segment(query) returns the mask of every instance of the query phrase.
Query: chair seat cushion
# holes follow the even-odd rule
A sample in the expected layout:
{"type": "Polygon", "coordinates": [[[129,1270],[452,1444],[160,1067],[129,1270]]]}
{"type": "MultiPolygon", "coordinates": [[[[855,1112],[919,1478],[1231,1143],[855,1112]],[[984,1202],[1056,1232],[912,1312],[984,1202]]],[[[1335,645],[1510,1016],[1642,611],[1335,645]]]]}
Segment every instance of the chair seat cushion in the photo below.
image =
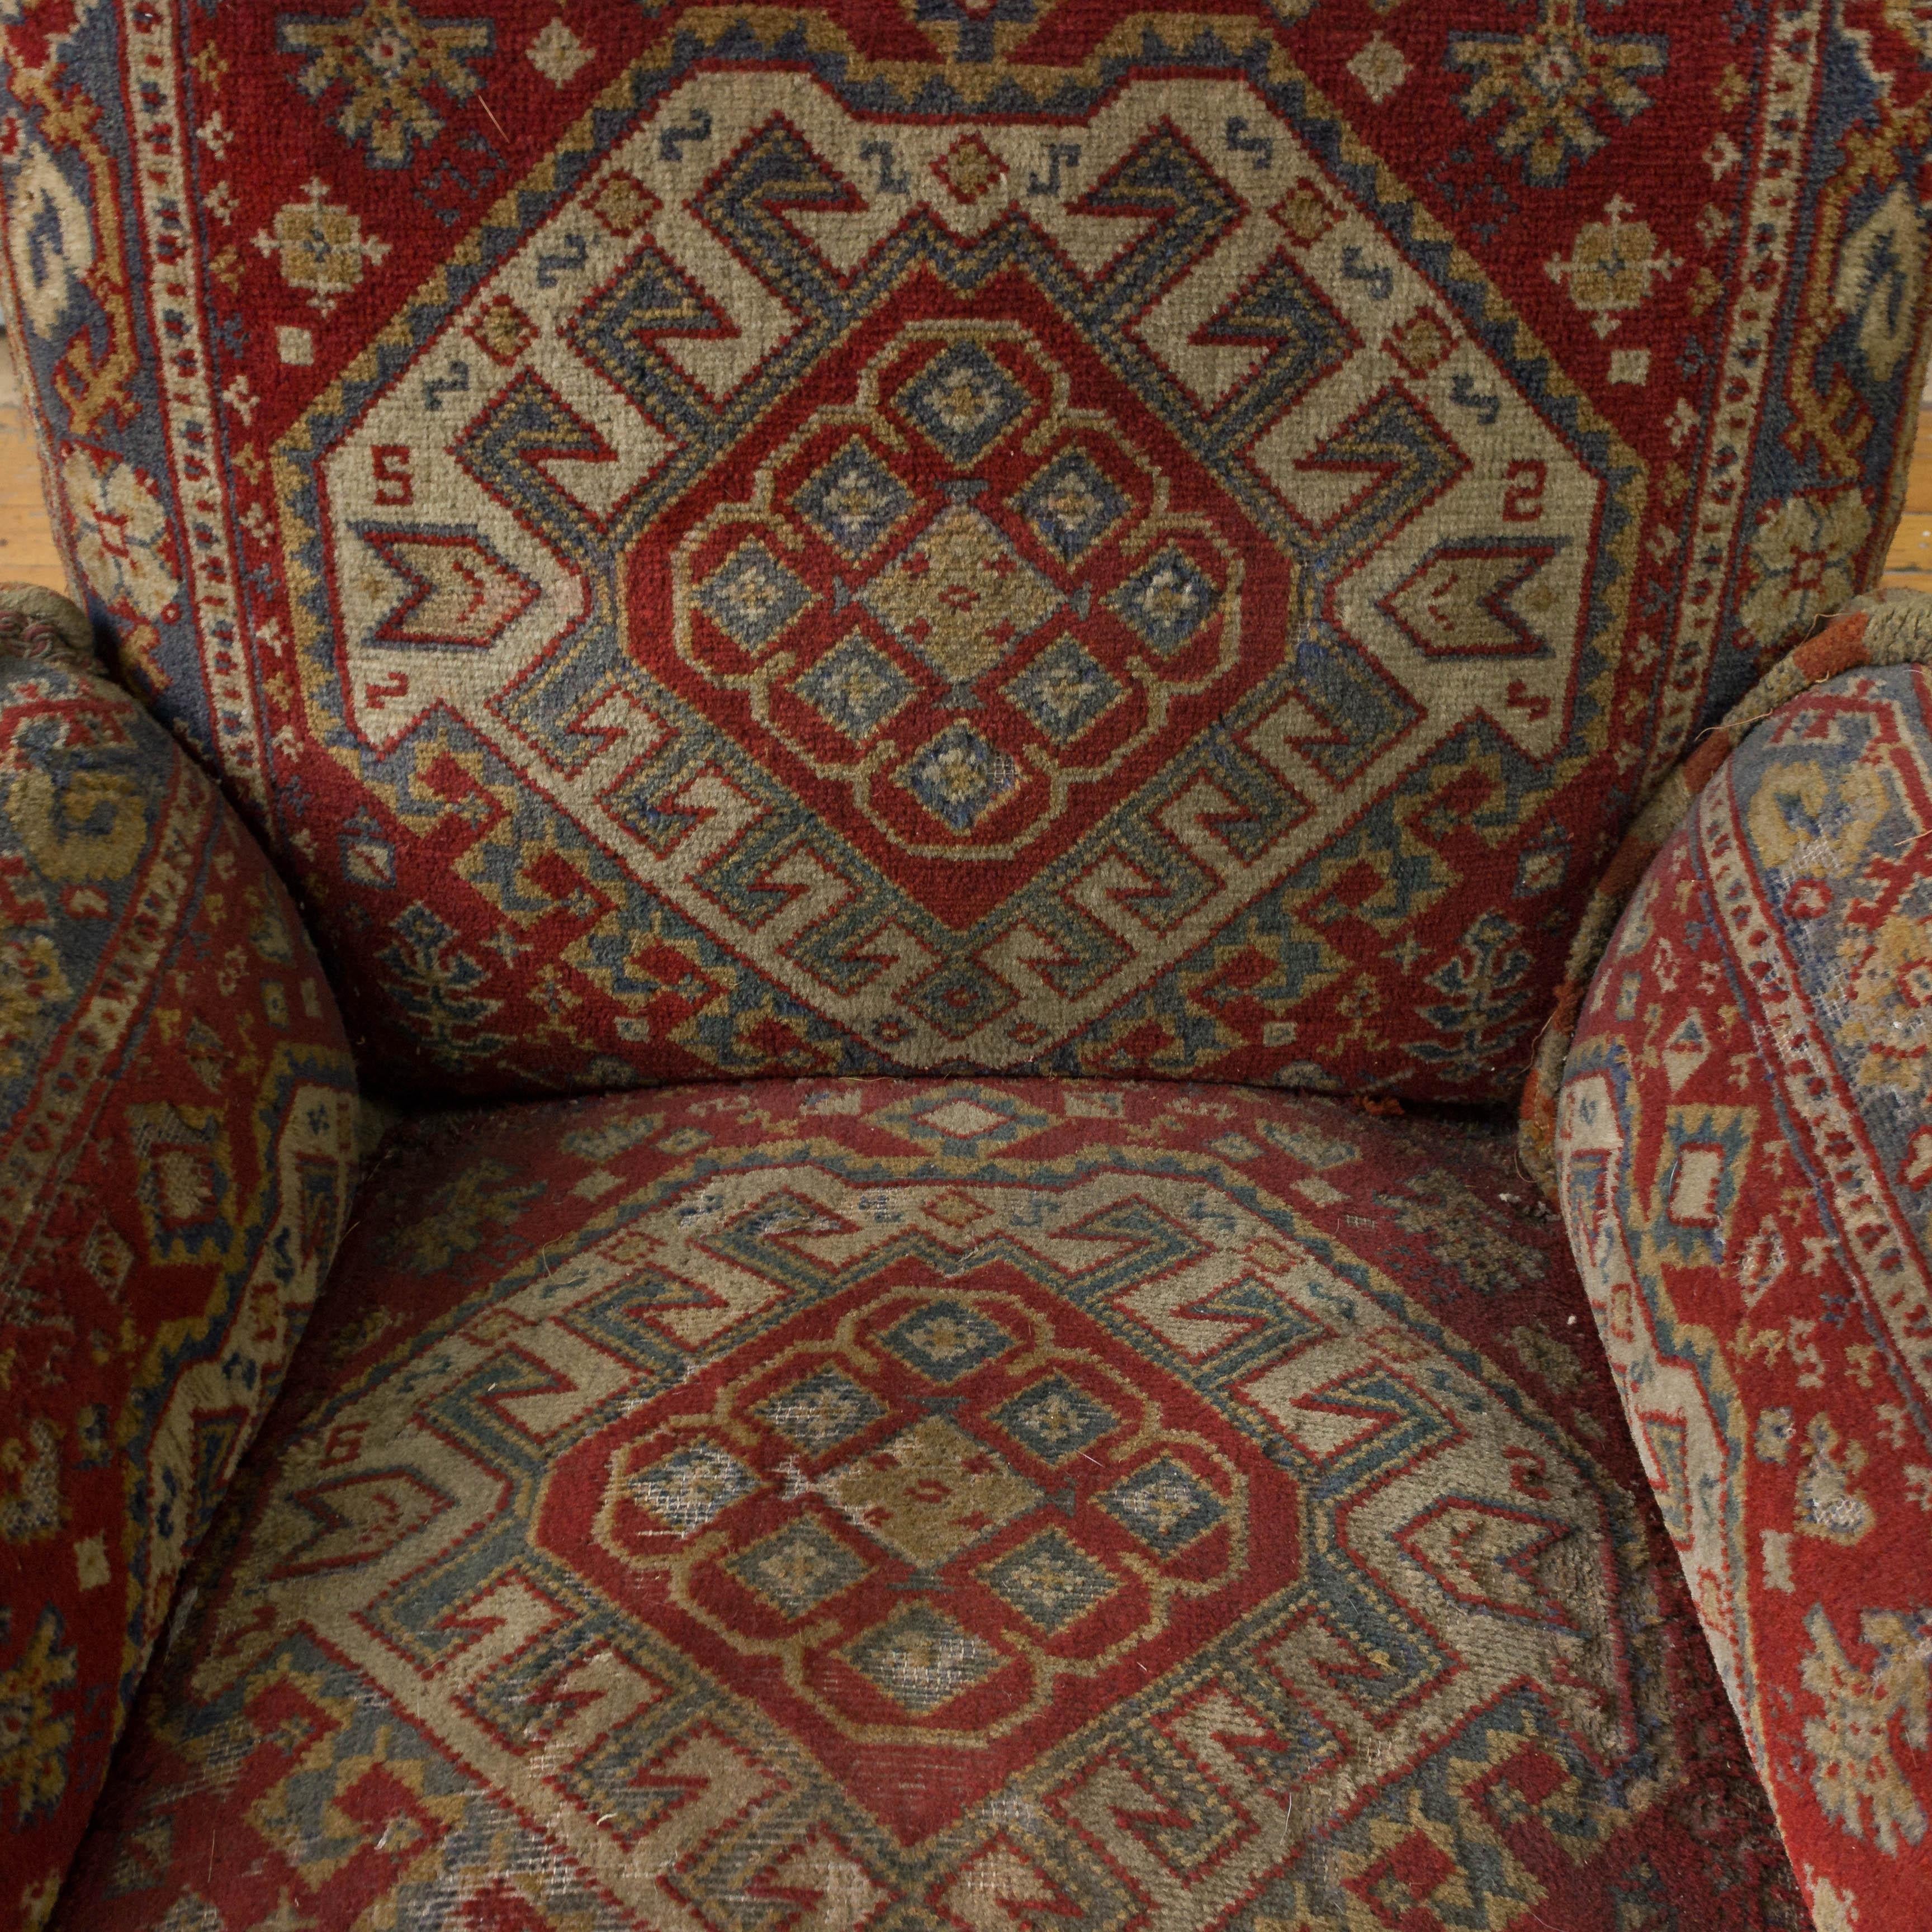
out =
{"type": "Polygon", "coordinates": [[[65,1901],[74,1927],[574,1928],[1797,1928],[1803,1910],[1633,1451],[1556,1221],[1514,1207],[1504,1127],[1374,1119],[1336,1104],[1184,1086],[875,1082],[699,1088],[448,1118],[406,1130],[380,1165],[286,1393],[218,1527],[65,1901]]]}

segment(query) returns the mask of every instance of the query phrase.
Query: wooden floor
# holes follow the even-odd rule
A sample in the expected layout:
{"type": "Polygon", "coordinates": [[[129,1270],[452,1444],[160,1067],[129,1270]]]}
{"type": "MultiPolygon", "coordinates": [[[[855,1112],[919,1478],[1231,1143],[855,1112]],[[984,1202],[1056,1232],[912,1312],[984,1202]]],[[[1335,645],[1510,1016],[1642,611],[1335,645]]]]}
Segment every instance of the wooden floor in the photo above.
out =
{"type": "Polygon", "coordinates": [[[1932,591],[1932,407],[1920,412],[1918,431],[1907,485],[1906,506],[1887,558],[1886,582],[1932,591]]]}
{"type": "Polygon", "coordinates": [[[39,470],[5,338],[0,336],[0,581],[27,581],[65,591],[65,574],[53,544],[43,502],[39,470]]]}
{"type": "MultiPolygon", "coordinates": [[[[64,590],[68,587],[43,506],[38,464],[3,338],[0,338],[0,580],[28,581],[64,590]]],[[[1906,508],[1888,558],[1886,581],[1932,591],[1932,407],[1922,411],[1918,444],[1911,467],[1906,508]]]]}

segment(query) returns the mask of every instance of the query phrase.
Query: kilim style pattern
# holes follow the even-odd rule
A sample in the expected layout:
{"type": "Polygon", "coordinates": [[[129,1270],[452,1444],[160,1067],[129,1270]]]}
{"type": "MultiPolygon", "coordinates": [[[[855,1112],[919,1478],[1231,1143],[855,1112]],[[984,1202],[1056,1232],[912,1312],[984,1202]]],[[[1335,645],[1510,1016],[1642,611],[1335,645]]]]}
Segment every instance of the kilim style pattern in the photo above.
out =
{"type": "Polygon", "coordinates": [[[1700,791],[1756,726],[1808,688],[1856,668],[1932,663],[1932,597],[1892,586],[1851,601],[1823,627],[1776,664],[1660,784],[1597,881],[1573,944],[1552,1015],[1539,1038],[1532,1072],[1520,1104],[1519,1160],[1553,1202],[1557,1197],[1555,1131],[1564,1066],[1586,998],[1622,913],[1664,847],[1688,818],[1700,791]]]}
{"type": "Polygon", "coordinates": [[[21,356],[56,526],[89,610],[0,594],[0,1932],[1904,1932],[1932,1894],[1932,1436],[1925,1243],[1932,607],[1874,600],[1927,357],[1932,29],[1916,1],[829,0],[28,0],[0,8],[0,308],[21,356]],[[391,1130],[352,1204],[353,1141],[391,1130]],[[90,626],[146,709],[93,673],[90,626]]]}
{"type": "Polygon", "coordinates": [[[1510,1214],[1505,1131],[1418,1132],[1331,1106],[1167,1084],[873,1083],[699,1089],[443,1120],[393,1139],[275,1420],[208,1556],[66,1902],[74,1925],[836,1928],[1170,1927],[1800,1928],[1803,1914],[1632,1455],[1556,1222],[1510,1214]]]}
{"type": "Polygon", "coordinates": [[[1565,1210],[1633,1430],[1820,1928],[1912,1924],[1932,1894],[1932,1283],[1925,1216],[1932,1163],[1932,890],[1921,842],[1932,836],[1932,671],[1903,667],[1847,672],[1774,712],[1708,782],[1629,907],[1600,968],[1569,1060],[1556,1138],[1565,1210]]]}
{"type": "Polygon", "coordinates": [[[292,905],[214,788],[124,692],[65,667],[57,640],[37,659],[0,655],[0,1924],[38,1924],[49,1911],[106,1774],[109,1755],[167,1616],[178,1579],[272,1399],[335,1250],[352,1181],[353,1078],[339,1018],[292,905]]]}
{"type": "Polygon", "coordinates": [[[551,5],[83,8],[56,0],[4,28],[6,268],[81,574],[143,691],[210,756],[302,886],[374,1063],[442,1090],[497,1094],[769,1072],[1152,1072],[1456,1098],[1514,1099],[1594,871],[1696,728],[1876,569],[1892,514],[1924,281],[1915,172],[1932,142],[1923,28],[1890,4],[1714,9],[1541,0],[1448,7],[1250,0],[1178,14],[1044,0],[934,0],[913,8],[551,5]]]}

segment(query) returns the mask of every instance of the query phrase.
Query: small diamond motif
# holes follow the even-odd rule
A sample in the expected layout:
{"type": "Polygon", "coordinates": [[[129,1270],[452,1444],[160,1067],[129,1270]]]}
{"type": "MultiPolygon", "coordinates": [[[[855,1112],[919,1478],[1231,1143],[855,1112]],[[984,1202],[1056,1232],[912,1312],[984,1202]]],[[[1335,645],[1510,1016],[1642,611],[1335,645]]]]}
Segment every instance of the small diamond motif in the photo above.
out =
{"type": "Polygon", "coordinates": [[[861,602],[896,639],[961,690],[1006,657],[1013,648],[1061,609],[1064,601],[1052,583],[1023,557],[996,524],[976,509],[956,503],[943,510],[862,592],[861,602]]]}
{"type": "Polygon", "coordinates": [[[1067,565],[1075,564],[1107,535],[1131,507],[1128,499],[1083,452],[1076,448],[1066,451],[1035,476],[1017,497],[1017,505],[1043,542],[1067,565]]]}
{"type": "Polygon", "coordinates": [[[1271,215],[1291,236],[1306,247],[1311,245],[1344,218],[1322,188],[1305,176],[1300,178],[1288,194],[1270,210],[1271,215]]]}
{"type": "Polygon", "coordinates": [[[1170,1558],[1218,1524],[1225,1515],[1223,1506],[1215,1494],[1172,1457],[1165,1455],[1100,1496],[1096,1501],[1133,1534],[1160,1556],[1170,1558]]]}
{"type": "Polygon", "coordinates": [[[760,540],[748,540],[697,590],[695,601],[728,636],[748,652],[765,650],[813,601],[813,593],[796,575],[780,562],[760,540]]]}
{"type": "Polygon", "coordinates": [[[1214,586],[1178,548],[1170,544],[1117,589],[1108,601],[1112,608],[1153,650],[1165,657],[1183,649],[1213,614],[1218,599],[1214,586]]]}
{"type": "Polygon", "coordinates": [[[949,962],[909,988],[905,1004],[955,1040],[962,1040],[1011,1010],[1018,998],[1010,986],[974,961],[965,959],[949,962]]]}
{"type": "Polygon", "coordinates": [[[539,74],[560,89],[566,86],[594,56],[594,51],[574,33],[560,16],[554,17],[530,43],[526,50],[527,57],[539,74]]]}
{"type": "Polygon", "coordinates": [[[585,203],[590,213],[613,236],[622,239],[641,230],[662,206],[659,198],[632,173],[619,169],[609,172],[585,203]]]}
{"type": "Polygon", "coordinates": [[[793,505],[818,532],[849,560],[857,560],[872,553],[914,504],[911,495],[863,442],[854,437],[793,494],[793,505]]]}
{"type": "Polygon", "coordinates": [[[902,1318],[879,1339],[902,1360],[934,1382],[946,1385],[992,1361],[1013,1346],[1013,1336],[965,1304],[948,1298],[935,1301],[902,1318]]]}
{"type": "Polygon", "coordinates": [[[1425,308],[1415,314],[1390,334],[1386,346],[1408,371],[1419,378],[1426,376],[1454,353],[1456,340],[1448,326],[1433,310],[1425,308]]]}
{"type": "Polygon", "coordinates": [[[1402,86],[1412,70],[1410,64],[1400,49],[1378,32],[1372,34],[1346,65],[1347,69],[1373,104],[1382,106],[1402,86]]]}
{"type": "Polygon", "coordinates": [[[814,1520],[804,1517],[727,1559],[724,1567],[742,1583],[789,1618],[799,1618],[866,1576],[868,1565],[814,1520]]]}
{"type": "Polygon", "coordinates": [[[942,1416],[928,1416],[880,1447],[854,1460],[828,1479],[821,1490],[845,1517],[919,1572],[931,1572],[1036,1506],[1042,1500],[1040,1490],[1013,1470],[998,1453],[942,1416]]]}
{"type": "Polygon", "coordinates": [[[861,744],[871,738],[914,696],[915,687],[884,654],[862,638],[849,638],[794,683],[796,694],[843,734],[861,744]]]}
{"type": "Polygon", "coordinates": [[[958,833],[964,833],[1018,786],[1018,772],[1013,760],[964,724],[955,724],[927,745],[902,769],[898,781],[931,812],[958,833]]]}
{"type": "Polygon", "coordinates": [[[822,1454],[862,1432],[886,1412],[874,1396],[835,1368],[827,1367],[763,1402],[754,1411],[796,1447],[815,1456],[822,1454]]]}
{"type": "MultiPolygon", "coordinates": [[[[922,1090],[876,1113],[872,1118],[887,1129],[931,1147],[979,1156],[1010,1147],[1052,1125],[1054,1117],[1027,1108],[1010,1094],[963,1082],[922,1090]]],[[[1017,996],[980,967],[980,974],[992,982],[981,996],[968,996],[963,988],[954,988],[946,995],[945,1004],[952,1005],[954,992],[964,1006],[1002,998],[1010,1004],[1017,996]]],[[[920,982],[920,992],[941,982],[941,976],[934,975],[920,982]]],[[[976,964],[967,960],[953,963],[959,967],[976,964]]]]}
{"type": "Polygon", "coordinates": [[[924,1717],[985,1681],[1003,1661],[983,1640],[924,1601],[910,1606],[845,1647],[842,1657],[886,1696],[914,1716],[924,1717]]]}
{"type": "Polygon", "coordinates": [[[973,1140],[1010,1124],[1010,1118],[970,1100],[953,1100],[923,1110],[919,1116],[922,1124],[957,1141],[973,1140]]]}
{"type": "Polygon", "coordinates": [[[465,332],[495,362],[505,367],[514,363],[537,338],[539,332],[533,321],[508,297],[500,295],[484,306],[466,326],[465,332]]]}
{"type": "Polygon", "coordinates": [[[1007,171],[1004,164],[976,133],[968,133],[931,164],[932,171],[958,202],[970,206],[981,200],[1005,180],[1007,171]]]}
{"type": "Polygon", "coordinates": [[[1120,1588],[1117,1580],[1057,1528],[1042,1533],[978,1573],[1000,1597],[1042,1630],[1051,1636],[1096,1606],[1120,1588]]]}
{"type": "Polygon", "coordinates": [[[758,1479],[734,1457],[710,1442],[702,1441],[678,1450],[631,1476],[628,1486],[632,1498],[669,1527],[688,1536],[759,1487],[758,1479]]]}
{"type": "Polygon", "coordinates": [[[897,393],[900,409],[956,466],[964,468],[975,463],[1027,414],[1031,400],[978,342],[968,340],[946,350],[897,393]]]}
{"type": "Polygon", "coordinates": [[[958,1232],[989,1217],[990,1210],[962,1193],[952,1191],[926,1203],[924,1211],[926,1216],[958,1232]]]}
{"type": "Polygon", "coordinates": [[[1069,744],[1090,726],[1121,696],[1121,686],[1072,638],[1062,638],[1004,687],[1006,696],[1055,745],[1069,744]]]}
{"type": "Polygon", "coordinates": [[[1056,1466],[1081,1453],[1120,1425],[1118,1416],[1063,1374],[1056,1373],[1034,1385],[994,1412],[992,1420],[1022,1445],[1050,1466],[1056,1466]]]}

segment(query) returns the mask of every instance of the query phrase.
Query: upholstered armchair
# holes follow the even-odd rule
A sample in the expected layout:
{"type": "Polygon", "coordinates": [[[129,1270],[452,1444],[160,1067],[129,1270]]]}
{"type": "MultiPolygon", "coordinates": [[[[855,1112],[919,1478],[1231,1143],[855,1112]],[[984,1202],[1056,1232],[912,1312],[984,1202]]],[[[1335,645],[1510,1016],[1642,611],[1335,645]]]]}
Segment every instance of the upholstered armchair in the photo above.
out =
{"type": "Polygon", "coordinates": [[[914,1932],[1904,1931],[1932,1924],[1932,602],[1876,595],[1924,370],[1932,36],[1912,7],[1615,0],[919,0],[890,7],[486,0],[31,0],[0,10],[0,284],[76,603],[15,587],[0,612],[0,1925],[152,1932],[914,1932]]]}

